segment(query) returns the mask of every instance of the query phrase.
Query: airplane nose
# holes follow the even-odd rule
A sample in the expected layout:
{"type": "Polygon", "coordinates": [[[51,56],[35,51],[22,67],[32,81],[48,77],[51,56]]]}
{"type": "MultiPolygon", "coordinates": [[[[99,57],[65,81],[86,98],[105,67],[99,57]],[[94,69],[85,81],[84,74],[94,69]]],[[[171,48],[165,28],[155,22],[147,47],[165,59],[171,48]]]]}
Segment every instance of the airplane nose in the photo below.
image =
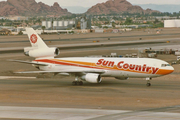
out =
{"type": "Polygon", "coordinates": [[[174,69],[171,65],[171,72],[170,73],[174,72],[174,69]]]}

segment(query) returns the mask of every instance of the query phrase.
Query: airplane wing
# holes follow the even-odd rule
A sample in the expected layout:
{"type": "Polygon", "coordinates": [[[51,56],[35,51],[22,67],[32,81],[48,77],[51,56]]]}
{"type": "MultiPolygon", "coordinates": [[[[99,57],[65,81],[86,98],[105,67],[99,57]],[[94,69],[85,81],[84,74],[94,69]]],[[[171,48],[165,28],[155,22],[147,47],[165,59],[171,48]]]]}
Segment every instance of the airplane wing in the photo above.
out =
{"type": "Polygon", "coordinates": [[[83,74],[90,73],[95,73],[102,74],[106,72],[103,70],[62,70],[60,71],[32,71],[18,72],[14,72],[17,73],[28,73],[26,74],[31,73],[69,73],[74,74],[72,73],[76,74],[79,73],[83,74]]]}
{"type": "Polygon", "coordinates": [[[37,63],[35,62],[27,61],[15,60],[9,60],[7,61],[16,62],[23,63],[36,65],[43,66],[48,66],[48,64],[37,63]]]}
{"type": "MultiPolygon", "coordinates": [[[[58,71],[32,71],[18,72],[14,72],[17,73],[28,73],[26,74],[31,73],[43,73],[41,74],[46,73],[57,73],[55,74],[61,73],[65,73],[76,74],[80,74],[93,73],[102,74],[106,72],[103,70],[60,70],[58,71]]],[[[36,65],[43,66],[48,66],[48,64],[39,63],[28,61],[14,60],[10,60],[8,61],[15,62],[23,63],[36,65]]]]}

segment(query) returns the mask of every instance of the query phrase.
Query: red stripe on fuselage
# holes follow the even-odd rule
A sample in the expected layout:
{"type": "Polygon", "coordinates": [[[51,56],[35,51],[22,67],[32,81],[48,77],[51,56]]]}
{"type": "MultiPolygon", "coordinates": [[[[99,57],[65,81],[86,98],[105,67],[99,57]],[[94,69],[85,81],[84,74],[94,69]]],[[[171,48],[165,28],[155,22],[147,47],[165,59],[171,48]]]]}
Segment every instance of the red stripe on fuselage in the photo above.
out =
{"type": "Polygon", "coordinates": [[[91,68],[102,69],[104,68],[99,68],[94,66],[90,66],[77,64],[64,62],[53,60],[48,59],[45,59],[41,60],[34,60],[37,62],[42,62],[54,64],[62,65],[73,66],[80,67],[91,68]]]}

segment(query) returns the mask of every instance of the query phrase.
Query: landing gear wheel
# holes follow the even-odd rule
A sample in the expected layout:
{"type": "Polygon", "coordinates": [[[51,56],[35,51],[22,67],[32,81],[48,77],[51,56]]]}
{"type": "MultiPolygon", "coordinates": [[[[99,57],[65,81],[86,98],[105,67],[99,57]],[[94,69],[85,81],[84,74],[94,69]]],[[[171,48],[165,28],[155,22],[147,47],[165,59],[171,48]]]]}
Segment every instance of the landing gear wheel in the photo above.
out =
{"type": "Polygon", "coordinates": [[[73,81],[72,83],[73,85],[77,85],[77,81],[73,81]]]}
{"type": "Polygon", "coordinates": [[[149,87],[151,86],[150,80],[151,82],[152,78],[148,77],[146,79],[147,82],[146,86],[149,87]]]}
{"type": "Polygon", "coordinates": [[[81,81],[78,82],[79,85],[83,85],[83,82],[81,81]]]}
{"type": "Polygon", "coordinates": [[[147,83],[146,86],[149,87],[151,86],[151,83],[147,83]]]}
{"type": "Polygon", "coordinates": [[[74,82],[73,80],[72,85],[75,85],[75,81],[74,82]]]}
{"type": "Polygon", "coordinates": [[[73,80],[72,85],[83,85],[83,82],[81,81],[74,81],[73,80]]]}

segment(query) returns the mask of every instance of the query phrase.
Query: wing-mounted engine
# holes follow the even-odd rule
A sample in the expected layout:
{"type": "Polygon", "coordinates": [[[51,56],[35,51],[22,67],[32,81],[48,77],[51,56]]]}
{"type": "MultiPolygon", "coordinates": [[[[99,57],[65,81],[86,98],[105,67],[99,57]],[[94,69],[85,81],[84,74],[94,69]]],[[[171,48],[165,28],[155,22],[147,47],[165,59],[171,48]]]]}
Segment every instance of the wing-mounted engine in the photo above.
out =
{"type": "Polygon", "coordinates": [[[126,80],[130,78],[126,77],[115,77],[116,79],[121,80],[126,80]]]}
{"type": "Polygon", "coordinates": [[[87,74],[82,76],[81,79],[90,83],[101,83],[101,79],[102,80],[100,75],[99,74],[89,73],[87,74]]]}
{"type": "Polygon", "coordinates": [[[40,48],[30,47],[26,47],[28,48],[24,48],[24,53],[27,57],[28,56],[36,58],[47,57],[54,57],[59,55],[60,54],[60,50],[57,48],[40,48]]]}

